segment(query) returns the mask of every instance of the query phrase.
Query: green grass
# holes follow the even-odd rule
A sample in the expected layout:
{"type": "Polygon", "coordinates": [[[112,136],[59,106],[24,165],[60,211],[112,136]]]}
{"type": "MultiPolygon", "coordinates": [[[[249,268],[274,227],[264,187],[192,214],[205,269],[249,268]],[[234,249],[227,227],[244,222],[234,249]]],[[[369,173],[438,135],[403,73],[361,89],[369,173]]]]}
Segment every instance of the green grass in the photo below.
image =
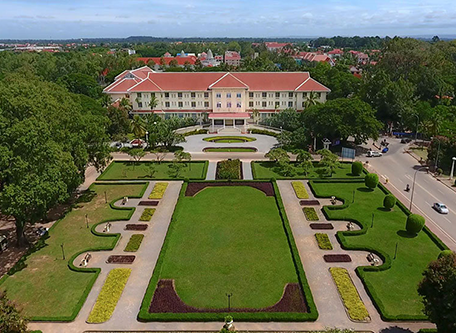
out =
{"type": "MultiPolygon", "coordinates": [[[[314,168],[311,172],[306,175],[302,173],[298,173],[295,177],[285,177],[280,174],[280,171],[275,162],[267,161],[257,161],[252,163],[252,167],[253,171],[254,179],[269,179],[273,178],[280,179],[318,179],[320,178],[316,171],[318,167],[318,162],[314,162],[314,168]]],[[[365,175],[357,176],[351,176],[351,163],[341,163],[341,167],[336,170],[332,177],[324,177],[330,179],[340,178],[355,179],[359,179],[364,178],[365,175]]]]}
{"type": "Polygon", "coordinates": [[[176,291],[185,303],[192,306],[204,308],[226,308],[226,292],[234,293],[232,307],[258,308],[270,306],[280,300],[286,283],[298,282],[286,236],[274,197],[266,197],[264,193],[251,187],[208,187],[193,197],[182,197],[176,209],[175,216],[167,242],[167,248],[164,254],[160,278],[165,279],[175,279],[176,291]]]}
{"type": "Polygon", "coordinates": [[[318,215],[316,211],[313,207],[303,207],[303,209],[302,209],[305,216],[308,221],[319,221],[319,219],[318,215]]]}
{"type": "Polygon", "coordinates": [[[0,285],[0,289],[6,289],[9,297],[24,309],[24,315],[32,319],[46,317],[50,318],[65,317],[71,317],[78,308],[78,303],[86,297],[85,292],[91,285],[96,273],[78,272],[68,269],[68,262],[71,256],[82,251],[100,248],[112,249],[117,241],[116,237],[102,237],[94,235],[90,228],[86,228],[85,215],[87,214],[90,225],[108,220],[114,221],[128,219],[132,211],[131,209],[111,209],[109,201],[127,196],[140,196],[145,189],[146,183],[120,185],[110,184],[95,184],[90,187],[96,194],[91,201],[79,204],[77,208],[70,212],[49,231],[49,237],[45,242],[45,246],[28,257],[25,262],[26,267],[10,276],[0,285]],[[66,260],[62,260],[62,253],[61,244],[64,244],[66,260]],[[108,204],[105,203],[105,192],[108,199],[108,204]]]}
{"type": "Polygon", "coordinates": [[[208,137],[203,139],[203,140],[208,142],[225,143],[239,143],[256,141],[256,138],[251,137],[239,136],[215,136],[213,137],[208,137]]]}
{"type": "Polygon", "coordinates": [[[215,147],[213,148],[206,148],[205,147],[204,152],[255,152],[258,151],[254,148],[237,148],[219,147],[215,147]]]}
{"type": "Polygon", "coordinates": [[[333,195],[340,199],[343,199],[348,207],[324,207],[324,211],[330,220],[344,220],[348,219],[358,221],[367,232],[365,234],[355,231],[353,236],[346,236],[339,231],[338,237],[345,249],[362,249],[376,252],[383,255],[392,266],[388,269],[364,270],[360,273],[368,291],[373,297],[384,317],[393,320],[398,318],[403,319],[425,319],[421,298],[417,292],[417,286],[422,278],[422,273],[430,262],[436,259],[441,249],[430,237],[426,232],[422,231],[417,237],[410,238],[405,234],[406,215],[397,205],[393,211],[386,211],[383,207],[383,200],[385,195],[378,187],[371,191],[367,190],[363,183],[356,182],[336,183],[315,181],[310,183],[318,197],[329,197],[333,195]],[[398,246],[397,259],[393,260],[397,242],[398,246]],[[355,190],[355,202],[352,204],[353,192],[355,190]],[[374,225],[371,229],[373,212],[374,214],[374,225]]]}
{"type": "Polygon", "coordinates": [[[124,250],[126,252],[136,252],[139,248],[141,244],[144,237],[144,235],[142,234],[132,234],[124,250]]]}
{"type": "Polygon", "coordinates": [[[307,199],[309,198],[309,194],[308,194],[306,189],[303,183],[299,181],[293,181],[292,184],[292,186],[298,199],[307,199]]]}
{"type": "MultiPolygon", "coordinates": [[[[96,179],[105,181],[112,180],[144,180],[149,179],[170,180],[174,179],[168,173],[170,169],[169,166],[173,162],[160,162],[162,163],[146,161],[135,164],[129,161],[113,161],[99,177],[96,179]],[[149,167],[147,166],[154,163],[156,172],[151,178],[151,173],[149,167]]],[[[183,168],[180,174],[182,179],[186,178],[191,179],[205,179],[207,170],[207,161],[193,161],[187,165],[189,166],[183,168]]]]}
{"type": "Polygon", "coordinates": [[[143,221],[147,222],[150,221],[156,210],[155,208],[145,208],[139,219],[139,221],[143,221]]]}
{"type": "Polygon", "coordinates": [[[132,269],[122,268],[117,268],[110,271],[93,308],[87,320],[88,323],[103,323],[110,319],[111,316],[114,311],[116,306],[130,275],[132,269]]]}
{"type": "Polygon", "coordinates": [[[332,250],[333,248],[333,247],[329,238],[327,234],[323,233],[316,233],[315,235],[319,248],[323,250],[332,250]]]}
{"type": "Polygon", "coordinates": [[[357,290],[352,281],[347,270],[345,268],[331,267],[330,271],[347,311],[350,318],[355,321],[363,321],[368,319],[369,314],[357,291],[357,290]]]}
{"type": "Polygon", "coordinates": [[[427,148],[411,148],[410,150],[419,157],[420,157],[425,161],[427,160],[428,156],[428,152],[427,148]]]}

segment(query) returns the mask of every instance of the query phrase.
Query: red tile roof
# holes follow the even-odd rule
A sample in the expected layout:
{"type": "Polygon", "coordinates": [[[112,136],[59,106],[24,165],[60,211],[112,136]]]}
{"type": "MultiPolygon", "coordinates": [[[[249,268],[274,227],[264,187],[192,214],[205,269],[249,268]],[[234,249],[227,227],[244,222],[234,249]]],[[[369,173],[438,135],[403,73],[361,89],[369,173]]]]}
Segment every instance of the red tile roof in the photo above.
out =
{"type": "Polygon", "coordinates": [[[224,76],[214,83],[209,86],[209,88],[241,88],[248,89],[248,86],[241,81],[230,73],[226,73],[224,76]]]}

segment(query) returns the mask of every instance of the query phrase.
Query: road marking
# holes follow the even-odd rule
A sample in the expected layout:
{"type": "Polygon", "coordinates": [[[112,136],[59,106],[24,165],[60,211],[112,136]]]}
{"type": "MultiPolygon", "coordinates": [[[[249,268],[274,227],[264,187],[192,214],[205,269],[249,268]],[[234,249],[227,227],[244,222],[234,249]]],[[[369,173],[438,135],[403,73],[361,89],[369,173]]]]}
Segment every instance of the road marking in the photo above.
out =
{"type": "Polygon", "coordinates": [[[450,223],[452,222],[446,217],[443,218],[448,221],[450,223]]]}
{"type": "Polygon", "coordinates": [[[432,206],[429,202],[425,201],[426,204],[432,207],[432,206]]]}

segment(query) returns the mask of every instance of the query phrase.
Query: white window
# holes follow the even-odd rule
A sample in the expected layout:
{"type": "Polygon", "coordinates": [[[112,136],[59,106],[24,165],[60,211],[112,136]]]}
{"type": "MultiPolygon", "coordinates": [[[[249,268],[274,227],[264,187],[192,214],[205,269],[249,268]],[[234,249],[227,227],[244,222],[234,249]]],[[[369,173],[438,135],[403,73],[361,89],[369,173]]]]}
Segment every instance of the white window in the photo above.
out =
{"type": "Polygon", "coordinates": [[[168,108],[170,107],[170,102],[165,102],[165,107],[168,108]]]}
{"type": "Polygon", "coordinates": [[[237,98],[241,98],[242,94],[241,96],[241,93],[237,93],[237,98]]]}
{"type": "Polygon", "coordinates": [[[290,98],[293,98],[293,92],[289,92],[288,96],[289,95],[288,97],[290,98]]]}
{"type": "Polygon", "coordinates": [[[291,101],[288,102],[288,106],[289,108],[293,107],[293,102],[291,101]]]}
{"type": "Polygon", "coordinates": [[[249,98],[253,98],[254,97],[254,93],[253,92],[249,92],[249,98]]]}
{"type": "Polygon", "coordinates": [[[221,102],[217,102],[217,108],[221,108],[221,102]]]}
{"type": "Polygon", "coordinates": [[[141,98],[142,97],[142,93],[138,92],[137,95],[138,98],[141,98]]]}
{"type": "Polygon", "coordinates": [[[279,108],[278,107],[280,106],[280,102],[278,101],[275,102],[275,107],[279,108]]]}
{"type": "Polygon", "coordinates": [[[254,105],[253,101],[250,101],[249,103],[249,107],[253,107],[254,105]]]}
{"type": "Polygon", "coordinates": [[[228,102],[227,104],[227,108],[231,108],[231,102],[228,102]]]}
{"type": "Polygon", "coordinates": [[[216,98],[221,98],[221,93],[217,93],[216,96],[216,98]]]}
{"type": "Polygon", "coordinates": [[[231,98],[231,93],[227,93],[226,96],[226,98],[231,98]]]}
{"type": "Polygon", "coordinates": [[[143,107],[142,102],[138,102],[138,107],[141,108],[143,107]]]}
{"type": "Polygon", "coordinates": [[[196,93],[192,92],[191,94],[191,98],[195,98],[196,97],[196,93]]]}
{"type": "Polygon", "coordinates": [[[276,98],[280,98],[280,93],[278,92],[276,92],[275,95],[276,98]]]}
{"type": "Polygon", "coordinates": [[[164,94],[165,98],[169,98],[169,93],[166,93],[164,94]]]}
{"type": "Polygon", "coordinates": [[[266,107],[267,106],[267,102],[265,101],[262,102],[262,107],[266,107]]]}
{"type": "Polygon", "coordinates": [[[208,98],[209,97],[209,93],[208,92],[204,92],[204,98],[208,98]]]}
{"type": "Polygon", "coordinates": [[[263,98],[266,98],[267,97],[267,93],[265,92],[263,92],[262,95],[263,98]]]}
{"type": "Polygon", "coordinates": [[[182,98],[182,94],[183,95],[181,92],[177,93],[178,97],[178,98],[182,98]]]}
{"type": "Polygon", "coordinates": [[[237,108],[241,108],[241,102],[237,102],[237,108]]]}
{"type": "Polygon", "coordinates": [[[183,107],[183,102],[178,102],[178,107],[181,108],[183,107]]]}
{"type": "Polygon", "coordinates": [[[192,101],[194,102],[191,102],[191,107],[194,108],[196,107],[196,102],[192,101]]]}
{"type": "Polygon", "coordinates": [[[204,107],[207,108],[209,107],[209,102],[205,101],[204,103],[204,107]]]}

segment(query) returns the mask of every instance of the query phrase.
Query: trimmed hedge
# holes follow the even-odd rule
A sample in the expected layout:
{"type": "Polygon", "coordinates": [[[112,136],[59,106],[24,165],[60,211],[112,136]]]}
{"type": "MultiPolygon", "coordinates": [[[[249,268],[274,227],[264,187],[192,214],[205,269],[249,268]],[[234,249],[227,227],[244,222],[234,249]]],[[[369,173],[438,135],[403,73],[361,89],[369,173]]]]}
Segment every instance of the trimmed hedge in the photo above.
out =
{"type": "Polygon", "coordinates": [[[292,184],[293,188],[298,199],[307,199],[309,198],[309,194],[308,194],[306,189],[303,183],[299,181],[293,181],[292,184]]]}
{"type": "Polygon", "coordinates": [[[258,134],[271,136],[276,137],[276,138],[280,136],[280,133],[278,133],[266,130],[256,129],[251,129],[250,132],[250,134],[258,134]]]}
{"type": "Polygon", "coordinates": [[[156,210],[155,208],[145,208],[139,219],[139,221],[150,221],[156,210]]]}
{"type": "Polygon", "coordinates": [[[216,175],[216,179],[226,179],[230,180],[235,179],[241,179],[242,177],[241,169],[242,165],[241,161],[239,159],[235,159],[233,160],[227,160],[219,161],[217,164],[216,175]]]}
{"type": "Polygon", "coordinates": [[[115,308],[131,273],[131,269],[123,268],[115,268],[110,271],[93,308],[87,320],[88,323],[102,323],[109,320],[115,308]]]}
{"type": "Polygon", "coordinates": [[[438,333],[437,329],[421,329],[417,332],[420,333],[438,333]]]}
{"type": "Polygon", "coordinates": [[[166,182],[156,182],[153,189],[148,197],[150,199],[162,199],[163,196],[168,186],[168,183],[166,182]]]}
{"type": "Polygon", "coordinates": [[[444,257],[453,255],[455,253],[451,250],[444,250],[439,254],[438,259],[440,259],[444,257]]]}
{"type": "Polygon", "coordinates": [[[352,175],[357,176],[361,175],[361,174],[363,171],[363,166],[362,162],[358,161],[356,161],[352,163],[351,170],[352,175]]]}
{"type": "Polygon", "coordinates": [[[308,221],[319,221],[319,218],[317,213],[313,207],[303,207],[303,209],[302,209],[305,216],[308,221]]]}
{"type": "Polygon", "coordinates": [[[139,248],[141,244],[144,237],[144,235],[142,234],[132,234],[124,250],[126,252],[136,252],[139,248]]]}
{"type": "MultiPolygon", "coordinates": [[[[260,322],[279,321],[283,322],[290,321],[315,321],[318,317],[318,312],[314,302],[310,288],[307,281],[299,254],[285,211],[278,187],[274,180],[273,183],[276,201],[290,248],[294,265],[296,269],[298,280],[303,292],[309,312],[305,313],[269,312],[237,312],[235,315],[236,320],[243,321],[256,321],[260,322]]],[[[149,313],[148,311],[159,279],[161,268],[168,245],[168,241],[176,221],[175,216],[181,198],[185,196],[185,191],[189,183],[185,182],[181,189],[178,202],[175,208],[170,225],[152,276],[142,302],[140,310],[137,317],[139,321],[224,321],[225,316],[229,315],[229,313],[149,313]]],[[[251,182],[251,180],[240,180],[239,182],[251,182]]],[[[218,183],[224,181],[214,181],[218,183]]]]}
{"type": "Polygon", "coordinates": [[[368,188],[373,189],[376,187],[379,181],[378,175],[374,173],[368,173],[365,177],[365,184],[368,188]]]}
{"type": "Polygon", "coordinates": [[[364,304],[361,299],[357,290],[348,272],[345,268],[331,267],[330,271],[338,290],[348,314],[351,320],[358,321],[364,321],[369,318],[369,314],[364,304]]]}
{"type": "Polygon", "coordinates": [[[182,135],[187,136],[203,134],[207,134],[208,132],[208,130],[206,129],[197,129],[199,130],[195,130],[187,132],[182,135]]]}
{"type": "Polygon", "coordinates": [[[407,218],[406,225],[406,229],[409,234],[413,235],[417,235],[423,228],[425,224],[425,219],[421,215],[415,214],[410,214],[407,218]]]}
{"type": "Polygon", "coordinates": [[[315,235],[319,248],[323,250],[332,250],[333,248],[333,247],[330,240],[328,235],[324,233],[316,233],[315,235]]]}
{"type": "Polygon", "coordinates": [[[384,198],[383,204],[385,208],[385,209],[390,210],[395,206],[397,199],[396,201],[396,197],[391,194],[387,194],[384,198]]]}

